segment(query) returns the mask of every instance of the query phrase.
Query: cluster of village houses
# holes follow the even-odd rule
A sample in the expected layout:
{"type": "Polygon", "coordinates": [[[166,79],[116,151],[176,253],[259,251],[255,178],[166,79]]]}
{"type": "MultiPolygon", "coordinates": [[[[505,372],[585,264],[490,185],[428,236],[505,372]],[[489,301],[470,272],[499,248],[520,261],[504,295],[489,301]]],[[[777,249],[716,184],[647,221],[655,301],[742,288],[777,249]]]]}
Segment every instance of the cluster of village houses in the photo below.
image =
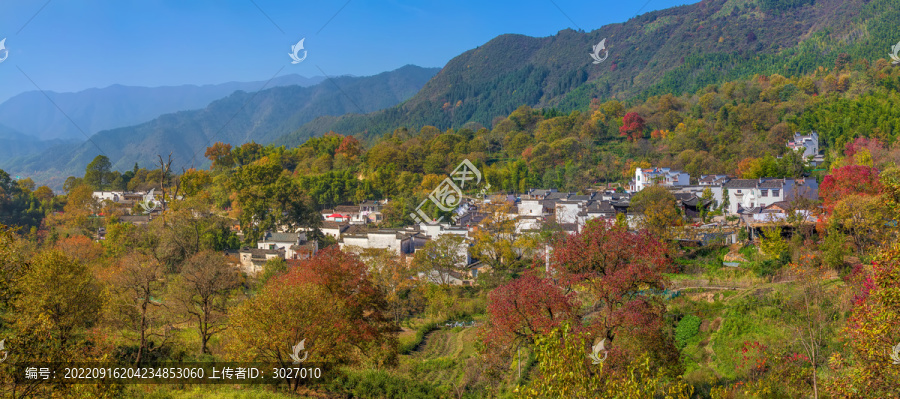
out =
{"type": "MultiPolygon", "coordinates": [[[[408,259],[430,241],[447,234],[468,238],[460,249],[463,272],[440,277],[445,281],[458,285],[472,285],[482,265],[468,251],[471,236],[487,215],[479,210],[493,201],[505,201],[506,217],[514,221],[517,235],[537,231],[549,224],[557,229],[573,234],[581,231],[589,220],[600,219],[614,221],[620,213],[631,227],[639,226],[641,215],[629,210],[631,196],[652,185],[664,186],[671,191],[686,221],[691,222],[700,230],[707,229],[711,232],[702,237],[717,236],[727,242],[736,241],[736,234],[727,233],[722,238],[722,228],[727,218],[745,226],[782,221],[790,214],[800,212],[804,218],[813,218],[808,210],[794,210],[790,203],[800,198],[818,199],[818,184],[814,178],[779,178],[738,179],[723,175],[700,175],[693,184],[687,173],[667,168],[637,168],[627,190],[596,189],[578,193],[559,192],[555,189],[533,189],[521,194],[500,194],[463,201],[457,210],[458,217],[454,223],[420,223],[401,228],[379,228],[387,200],[369,200],[357,205],[342,205],[321,211],[323,221],[320,230],[324,235],[333,237],[341,248],[384,249],[408,259]],[[701,218],[703,212],[721,208],[722,215],[713,223],[703,224],[701,218]]],[[[253,247],[246,247],[229,252],[249,275],[258,273],[267,261],[274,258],[303,259],[313,256],[319,249],[317,240],[308,239],[307,231],[285,232],[269,232],[253,247]]],[[[788,146],[799,151],[813,164],[821,161],[816,133],[808,135],[796,134],[788,146]]],[[[143,198],[143,193],[95,192],[94,197],[128,205],[143,198]]],[[[127,215],[120,219],[125,222],[145,224],[153,217],[153,213],[146,215],[127,215]]]]}

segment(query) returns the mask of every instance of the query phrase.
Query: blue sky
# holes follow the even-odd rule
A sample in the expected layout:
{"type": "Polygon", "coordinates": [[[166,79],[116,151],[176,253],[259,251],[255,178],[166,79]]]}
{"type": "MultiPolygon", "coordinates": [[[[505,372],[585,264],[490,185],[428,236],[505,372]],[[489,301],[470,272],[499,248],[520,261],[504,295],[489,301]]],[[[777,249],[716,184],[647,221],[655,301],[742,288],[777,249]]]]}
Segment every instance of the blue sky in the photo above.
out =
{"type": "Polygon", "coordinates": [[[644,8],[645,1],[505,0],[457,1],[411,0],[290,1],[268,0],[49,0],[22,0],[0,4],[0,39],[6,38],[8,57],[0,66],[0,102],[35,87],[62,92],[118,84],[144,86],[221,83],[231,81],[265,81],[273,76],[294,73],[306,76],[349,74],[370,75],[411,64],[439,68],[455,56],[506,32],[545,37],[567,28],[593,30],[609,23],[622,22],[640,13],[695,2],[690,0],[650,0],[644,8]],[[304,37],[308,59],[293,66],[288,55],[291,46],[304,37]]]}

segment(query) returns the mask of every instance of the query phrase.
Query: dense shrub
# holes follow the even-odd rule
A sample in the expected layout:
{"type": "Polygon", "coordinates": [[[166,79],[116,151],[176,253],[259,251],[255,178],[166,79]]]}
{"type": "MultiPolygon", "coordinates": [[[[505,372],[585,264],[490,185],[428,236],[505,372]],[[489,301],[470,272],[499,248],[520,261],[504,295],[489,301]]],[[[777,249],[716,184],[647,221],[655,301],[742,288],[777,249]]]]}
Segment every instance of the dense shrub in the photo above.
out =
{"type": "Polygon", "coordinates": [[[354,398],[435,398],[446,396],[437,387],[424,381],[417,381],[407,377],[395,375],[382,370],[366,370],[358,372],[349,372],[333,380],[330,387],[332,391],[345,393],[354,398]]]}
{"type": "Polygon", "coordinates": [[[694,315],[687,315],[680,320],[676,328],[675,337],[676,344],[679,349],[683,349],[686,345],[688,340],[694,337],[698,333],[701,322],[700,318],[694,315]]]}

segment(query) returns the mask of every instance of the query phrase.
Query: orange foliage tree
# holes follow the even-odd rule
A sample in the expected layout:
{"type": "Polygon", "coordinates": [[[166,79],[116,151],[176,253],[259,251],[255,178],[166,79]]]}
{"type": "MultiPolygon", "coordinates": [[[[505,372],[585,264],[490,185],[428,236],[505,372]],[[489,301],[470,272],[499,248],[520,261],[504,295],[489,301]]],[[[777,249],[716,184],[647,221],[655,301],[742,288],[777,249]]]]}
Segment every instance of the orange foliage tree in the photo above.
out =
{"type": "Polygon", "coordinates": [[[343,252],[333,246],[320,251],[314,258],[291,263],[287,272],[269,280],[264,288],[253,298],[243,303],[234,310],[230,319],[226,346],[234,359],[273,362],[290,365],[291,348],[302,340],[309,357],[307,362],[332,362],[342,364],[365,362],[380,364],[392,364],[396,362],[396,338],[390,333],[393,327],[387,315],[387,305],[383,294],[368,278],[366,265],[355,255],[343,252]]]}

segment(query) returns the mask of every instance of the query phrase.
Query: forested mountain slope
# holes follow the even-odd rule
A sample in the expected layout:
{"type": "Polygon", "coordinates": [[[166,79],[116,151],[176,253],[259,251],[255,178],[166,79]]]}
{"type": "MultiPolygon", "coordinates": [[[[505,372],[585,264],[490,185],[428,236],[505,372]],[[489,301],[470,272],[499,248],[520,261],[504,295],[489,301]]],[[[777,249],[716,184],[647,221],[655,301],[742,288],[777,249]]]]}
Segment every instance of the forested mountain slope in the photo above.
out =
{"type": "Polygon", "coordinates": [[[280,144],[298,145],[308,137],[329,131],[373,137],[389,132],[398,125],[416,129],[429,124],[444,129],[474,123],[490,127],[495,118],[505,116],[521,105],[542,108],[554,107],[563,111],[586,110],[592,98],[622,100],[656,94],[693,92],[707,85],[760,74],[798,75],[811,72],[820,66],[833,67],[842,54],[851,58],[874,60],[886,57],[891,45],[900,39],[896,32],[900,22],[900,3],[888,0],[865,1],[861,0],[709,0],[694,4],[647,13],[620,24],[611,24],[589,32],[564,30],[551,37],[536,38],[519,35],[502,35],[451,60],[419,93],[403,104],[367,115],[349,115],[318,118],[276,142],[280,144]],[[589,55],[593,45],[605,38],[610,57],[600,64],[594,64],[589,55]]]}

